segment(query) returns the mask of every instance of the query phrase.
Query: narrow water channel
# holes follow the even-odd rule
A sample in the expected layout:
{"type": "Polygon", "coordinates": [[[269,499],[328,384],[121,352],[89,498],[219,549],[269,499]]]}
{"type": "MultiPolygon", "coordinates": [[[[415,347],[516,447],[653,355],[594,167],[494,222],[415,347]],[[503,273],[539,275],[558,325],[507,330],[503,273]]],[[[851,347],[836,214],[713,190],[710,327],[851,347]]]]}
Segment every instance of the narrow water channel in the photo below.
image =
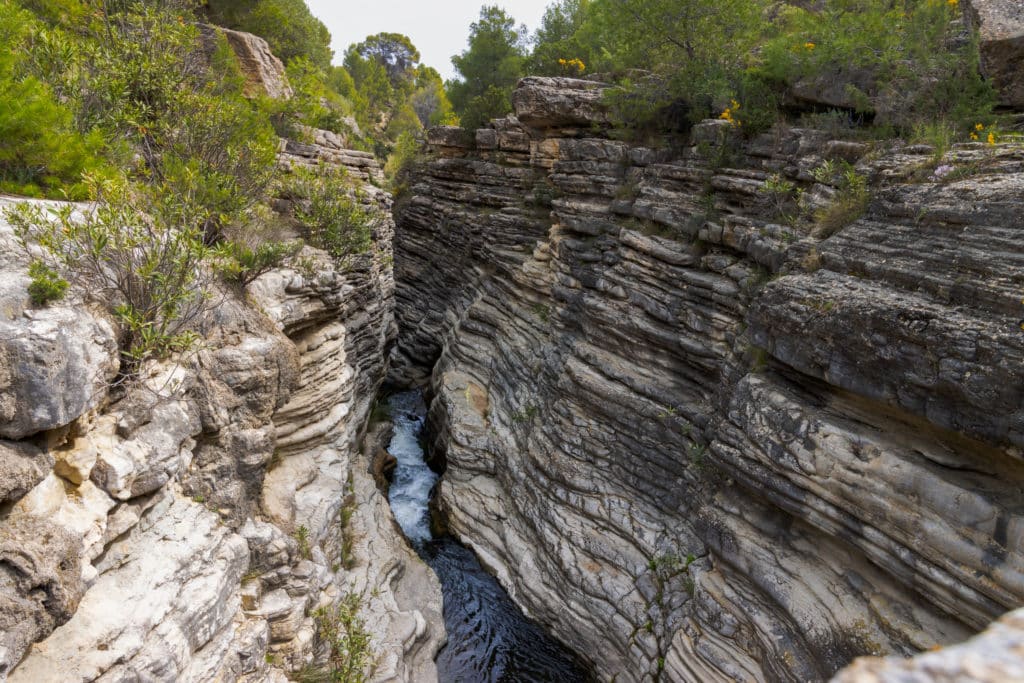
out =
{"type": "Polygon", "coordinates": [[[426,408],[420,391],[393,394],[388,400],[389,412],[394,425],[394,434],[388,450],[398,461],[389,491],[389,497],[396,519],[410,542],[440,579],[444,602],[444,616],[449,641],[437,658],[440,683],[571,683],[589,680],[571,653],[547,635],[541,627],[525,617],[498,582],[484,570],[474,554],[449,536],[435,538],[431,532],[429,514],[430,496],[439,476],[426,465],[419,437],[424,427],[426,408]]]}

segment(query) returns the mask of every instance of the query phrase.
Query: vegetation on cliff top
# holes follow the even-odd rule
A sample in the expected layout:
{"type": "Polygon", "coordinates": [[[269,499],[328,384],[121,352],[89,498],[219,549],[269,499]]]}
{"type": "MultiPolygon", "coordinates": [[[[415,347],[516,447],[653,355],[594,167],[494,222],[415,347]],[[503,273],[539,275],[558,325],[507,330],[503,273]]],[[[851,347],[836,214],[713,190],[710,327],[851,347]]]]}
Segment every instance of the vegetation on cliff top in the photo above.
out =
{"type": "MultiPolygon", "coordinates": [[[[198,8],[187,0],[119,0],[98,7],[75,0],[30,0],[30,12],[12,0],[0,0],[0,36],[13,48],[0,55],[0,191],[97,201],[77,214],[69,205],[49,210],[22,203],[6,213],[31,260],[29,296],[39,306],[66,295],[69,282],[107,306],[120,325],[124,376],[132,376],[146,359],[183,351],[196,339],[191,323],[211,305],[215,276],[243,285],[296,253],[298,245],[279,238],[288,220],[269,211],[269,198],[281,192],[276,159],[279,140],[274,127],[300,129],[314,115],[329,119],[332,107],[315,96],[323,86],[314,67],[315,51],[299,51],[288,64],[301,94],[290,104],[243,96],[245,81],[233,51],[219,34],[201,35],[198,8]]],[[[289,228],[318,245],[329,234],[329,251],[341,261],[369,247],[371,211],[360,205],[356,219],[337,213],[306,221],[302,202],[289,228]]],[[[321,175],[307,183],[315,197],[331,197],[336,204],[351,193],[351,183],[340,174],[321,175]]]]}
{"type": "Polygon", "coordinates": [[[518,77],[527,75],[570,76],[597,74],[624,87],[609,103],[621,126],[660,131],[684,129],[699,119],[722,116],[751,132],[763,130],[788,114],[837,108],[854,121],[873,123],[881,135],[910,133],[924,126],[939,126],[964,139],[978,122],[990,122],[995,99],[992,87],[980,75],[977,39],[958,0],[829,0],[811,5],[760,0],[557,0],[549,6],[529,48],[524,29],[499,7],[485,6],[471,30],[469,48],[452,59],[462,78],[447,85],[452,101],[465,122],[473,125],[508,114],[510,93],[518,77]]]}

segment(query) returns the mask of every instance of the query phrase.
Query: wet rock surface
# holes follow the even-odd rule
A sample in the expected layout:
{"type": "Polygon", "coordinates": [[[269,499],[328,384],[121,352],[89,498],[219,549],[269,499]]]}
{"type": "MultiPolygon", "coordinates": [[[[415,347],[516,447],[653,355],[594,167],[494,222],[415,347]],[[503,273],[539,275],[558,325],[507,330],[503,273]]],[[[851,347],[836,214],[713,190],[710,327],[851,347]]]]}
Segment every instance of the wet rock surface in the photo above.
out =
{"type": "Polygon", "coordinates": [[[819,131],[786,128],[743,141],[719,121],[695,128],[691,147],[672,153],[602,137],[576,120],[593,116],[586,103],[572,110],[572,91],[538,102],[561,86],[553,79],[517,96],[517,116],[471,134],[449,128],[429,133],[431,155],[398,216],[396,255],[398,339],[390,370],[397,381],[429,386],[435,446],[448,468],[439,491],[452,531],[492,569],[515,601],[606,676],[619,680],[824,681],[860,655],[906,655],[959,642],[1024,601],[1020,527],[1022,385],[1019,381],[1024,254],[1018,245],[1024,154],[1016,145],[958,145],[943,162],[971,170],[946,183],[928,173],[931,149],[835,141],[819,131]],[[837,192],[811,175],[827,158],[847,158],[869,181],[872,199],[866,213],[825,236],[810,224],[788,221],[765,184],[776,173],[825,207],[837,192]]]}

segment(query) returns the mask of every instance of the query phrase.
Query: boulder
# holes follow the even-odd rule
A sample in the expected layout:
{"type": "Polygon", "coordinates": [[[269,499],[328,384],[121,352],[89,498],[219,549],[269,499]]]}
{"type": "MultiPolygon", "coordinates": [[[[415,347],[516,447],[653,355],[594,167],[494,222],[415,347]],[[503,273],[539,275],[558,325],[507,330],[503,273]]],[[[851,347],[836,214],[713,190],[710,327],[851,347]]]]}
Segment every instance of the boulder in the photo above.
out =
{"type": "Polygon", "coordinates": [[[215,48],[217,34],[223,35],[235,53],[242,71],[246,79],[245,94],[250,97],[265,95],[275,99],[291,99],[293,91],[288,81],[283,63],[272,52],[267,42],[261,37],[248,33],[207,25],[201,25],[200,30],[205,45],[210,53],[215,48]]]}
{"type": "Polygon", "coordinates": [[[80,539],[43,519],[25,516],[6,521],[0,539],[0,680],[5,680],[7,675],[33,642],[69,620],[74,613],[85,590],[81,576],[80,539]]]}
{"type": "Polygon", "coordinates": [[[45,477],[54,463],[54,458],[27,444],[0,441],[0,504],[9,501],[15,501],[22,497],[45,477]]]}
{"type": "Polygon", "coordinates": [[[607,109],[603,102],[604,91],[611,86],[598,82],[567,78],[528,77],[521,79],[511,98],[518,120],[528,126],[535,128],[562,128],[608,124],[607,109]]]}
{"type": "Polygon", "coordinates": [[[980,635],[964,644],[924,653],[910,659],[869,657],[857,660],[833,679],[833,683],[953,683],[964,681],[976,683],[997,683],[1024,680],[1024,609],[1010,613],[992,625],[980,635]]]}
{"type": "Polygon", "coordinates": [[[428,145],[433,148],[442,148],[473,149],[475,142],[474,132],[455,126],[436,126],[426,130],[426,140],[428,145]]]}
{"type": "Polygon", "coordinates": [[[84,308],[46,308],[26,312],[14,320],[0,320],[0,437],[18,440],[36,433],[65,426],[101,403],[118,369],[118,346],[113,326],[106,320],[93,315],[84,308]]]}
{"type": "Polygon", "coordinates": [[[980,33],[980,47],[983,73],[993,81],[999,92],[1001,104],[1018,109],[1024,109],[1024,5],[1018,0],[966,0],[967,16],[980,33]]]}

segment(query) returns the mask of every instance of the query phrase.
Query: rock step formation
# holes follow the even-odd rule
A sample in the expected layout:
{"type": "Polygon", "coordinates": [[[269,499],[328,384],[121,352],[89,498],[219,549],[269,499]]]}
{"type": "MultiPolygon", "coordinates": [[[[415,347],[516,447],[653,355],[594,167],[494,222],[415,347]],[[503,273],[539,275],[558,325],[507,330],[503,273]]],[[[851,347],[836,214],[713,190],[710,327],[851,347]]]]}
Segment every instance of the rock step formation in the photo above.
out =
{"type": "MultiPolygon", "coordinates": [[[[27,258],[15,244],[10,226],[0,220],[0,605],[0,679],[14,683],[46,681],[285,681],[287,674],[324,664],[330,647],[319,634],[315,615],[355,594],[372,643],[373,681],[436,680],[433,659],[443,640],[439,584],[427,566],[407,547],[370,472],[369,457],[358,448],[371,406],[386,371],[386,350],[394,338],[391,198],[368,184],[360,195],[386,216],[375,228],[373,249],[342,267],[321,251],[305,247],[296,266],[264,274],[241,296],[225,289],[200,325],[203,342],[196,354],[150,369],[143,383],[117,398],[108,389],[119,363],[113,325],[101,310],[79,305],[80,292],[40,310],[27,306],[27,258]]],[[[378,177],[381,170],[363,154],[340,149],[340,141],[321,132],[312,146],[288,144],[280,163],[345,167],[356,180],[378,177]]]]}
{"type": "Polygon", "coordinates": [[[524,79],[514,97],[517,115],[475,132],[443,127],[428,133],[429,153],[399,211],[395,253],[399,336],[390,371],[397,382],[430,385],[437,450],[448,462],[440,494],[452,531],[478,553],[524,609],[608,677],[621,681],[823,681],[859,655],[909,654],[963,640],[1024,600],[1019,505],[1022,484],[1024,250],[1019,248],[1024,152],[1018,145],[958,145],[943,161],[959,170],[951,179],[935,179],[930,148],[835,141],[819,130],[780,129],[746,140],[724,120],[700,124],[683,150],[653,149],[609,137],[598,84],[568,79],[524,79]],[[807,204],[827,211],[843,192],[819,171],[828,160],[849,160],[870,184],[868,211],[825,233],[792,219],[794,189],[802,188],[807,204]]]}

